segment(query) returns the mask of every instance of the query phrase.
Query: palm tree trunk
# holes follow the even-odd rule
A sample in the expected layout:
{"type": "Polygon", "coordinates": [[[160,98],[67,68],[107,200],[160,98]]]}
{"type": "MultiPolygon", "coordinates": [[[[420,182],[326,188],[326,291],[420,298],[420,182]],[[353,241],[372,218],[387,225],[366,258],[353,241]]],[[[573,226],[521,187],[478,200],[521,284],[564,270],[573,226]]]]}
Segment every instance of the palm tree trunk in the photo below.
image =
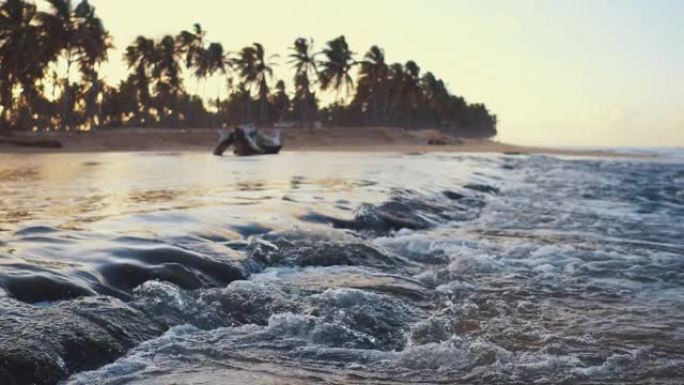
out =
{"type": "Polygon", "coordinates": [[[305,120],[308,128],[311,134],[314,134],[313,125],[314,127],[313,120],[313,111],[314,109],[312,103],[312,98],[311,94],[307,89],[307,95],[306,99],[304,103],[304,108],[305,120]]]}
{"type": "Polygon", "coordinates": [[[220,96],[221,88],[219,82],[217,82],[216,97],[215,101],[216,111],[212,119],[211,125],[215,128],[219,127],[220,111],[221,113],[220,96]]]}
{"type": "Polygon", "coordinates": [[[219,122],[220,120],[221,106],[220,102],[221,102],[219,93],[217,96],[215,103],[216,103],[216,111],[212,120],[212,126],[215,128],[221,127],[219,122]]]}
{"type": "MultiPolygon", "coordinates": [[[[97,101],[97,97],[100,93],[101,91],[99,88],[99,84],[96,85],[95,104],[96,102],[95,112],[97,120],[97,123],[98,129],[100,125],[101,127],[102,117],[102,103],[101,103],[97,101]]],[[[104,94],[103,97],[104,99],[104,94]]]]}
{"type": "Polygon", "coordinates": [[[174,127],[174,128],[178,128],[180,123],[179,118],[179,93],[177,89],[173,91],[173,95],[172,118],[172,123],[174,127]]]}
{"type": "Polygon", "coordinates": [[[380,91],[377,86],[374,90],[373,95],[372,104],[373,102],[373,116],[372,120],[374,125],[379,125],[380,119],[380,91]]]}
{"type": "Polygon", "coordinates": [[[383,121],[386,125],[387,124],[389,120],[389,94],[390,94],[388,85],[386,83],[383,83],[383,98],[384,96],[383,105],[383,121]]]}
{"type": "Polygon", "coordinates": [[[305,99],[301,98],[300,97],[299,104],[299,116],[300,126],[304,127],[305,125],[305,121],[306,117],[305,113],[306,103],[305,99]]]}
{"type": "Polygon", "coordinates": [[[63,100],[62,123],[64,129],[68,131],[70,127],[71,120],[70,117],[71,115],[69,110],[71,94],[70,83],[70,74],[72,63],[71,52],[68,52],[67,57],[67,62],[65,82],[63,100]]]}
{"type": "Polygon", "coordinates": [[[12,99],[11,96],[12,92],[11,83],[12,83],[10,79],[6,79],[6,81],[2,83],[2,88],[0,91],[0,103],[2,106],[2,113],[0,117],[0,130],[4,130],[9,131],[11,126],[10,119],[10,115],[12,103],[12,99]]]}
{"type": "Polygon", "coordinates": [[[260,84],[259,90],[260,98],[260,122],[264,127],[267,123],[268,117],[268,88],[264,79],[260,84]]]}

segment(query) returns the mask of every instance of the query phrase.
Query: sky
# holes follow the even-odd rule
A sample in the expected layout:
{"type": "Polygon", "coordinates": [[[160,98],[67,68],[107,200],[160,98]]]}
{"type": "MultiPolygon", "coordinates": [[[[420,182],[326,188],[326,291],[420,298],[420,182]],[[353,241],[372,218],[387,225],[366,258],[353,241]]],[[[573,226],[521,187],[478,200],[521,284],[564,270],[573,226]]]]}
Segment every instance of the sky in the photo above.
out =
{"type": "MultiPolygon", "coordinates": [[[[112,35],[116,46],[102,72],[110,82],[117,82],[126,76],[127,70],[122,58],[126,46],[138,35],[157,37],[191,28],[194,23],[200,23],[207,32],[207,42],[218,41],[230,52],[255,42],[261,42],[269,54],[279,54],[276,78],[290,79],[293,73],[287,62],[288,49],[297,37],[312,37],[318,50],[329,40],[343,34],[359,60],[373,43],[384,47],[388,62],[416,61],[423,71],[431,71],[446,81],[452,92],[465,97],[470,102],[485,103],[499,118],[499,141],[529,145],[598,146],[684,146],[684,0],[392,0],[253,0],[249,1],[215,0],[90,0],[112,35]]],[[[191,78],[185,81],[188,89],[211,97],[224,88],[224,80],[214,79],[199,85],[191,78]]]]}

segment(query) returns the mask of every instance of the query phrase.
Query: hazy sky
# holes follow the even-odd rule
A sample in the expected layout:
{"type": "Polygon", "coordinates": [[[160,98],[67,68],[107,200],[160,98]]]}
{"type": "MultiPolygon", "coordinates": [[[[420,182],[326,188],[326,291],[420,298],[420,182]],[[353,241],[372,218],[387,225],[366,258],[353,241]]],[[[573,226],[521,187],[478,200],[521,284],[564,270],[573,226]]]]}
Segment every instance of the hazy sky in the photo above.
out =
{"type": "MultiPolygon", "coordinates": [[[[118,81],[127,74],[122,59],[123,49],[139,34],[155,37],[189,28],[197,21],[208,31],[207,41],[220,41],[226,50],[233,51],[253,42],[261,42],[268,52],[282,55],[276,77],[289,79],[292,74],[284,59],[295,37],[313,37],[318,49],[328,40],[343,33],[359,59],[373,43],[385,48],[388,62],[415,60],[423,71],[430,70],[445,80],[452,91],[472,102],[483,102],[500,117],[499,140],[524,144],[595,145],[684,145],[684,1],[674,0],[476,0],[336,0],[241,1],[213,0],[91,0],[114,37],[116,48],[103,70],[110,81],[118,81]]],[[[218,81],[206,85],[206,96],[215,95],[219,86],[218,81]]],[[[186,83],[191,92],[195,90],[194,79],[186,83]]]]}

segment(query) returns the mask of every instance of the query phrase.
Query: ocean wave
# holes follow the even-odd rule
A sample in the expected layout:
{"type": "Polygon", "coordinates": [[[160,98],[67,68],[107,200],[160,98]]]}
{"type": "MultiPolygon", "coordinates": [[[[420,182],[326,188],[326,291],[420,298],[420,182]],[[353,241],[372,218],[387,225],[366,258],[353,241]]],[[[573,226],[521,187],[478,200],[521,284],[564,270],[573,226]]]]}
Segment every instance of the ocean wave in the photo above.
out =
{"type": "MultiPolygon", "coordinates": [[[[544,156],[515,157],[427,155],[416,158],[425,164],[400,186],[363,175],[355,181],[315,185],[300,177],[286,183],[288,199],[269,200],[260,212],[257,205],[241,213],[213,206],[156,213],[152,225],[136,216],[106,221],[101,232],[33,222],[2,236],[0,255],[0,383],[83,384],[251,383],[255,384],[548,383],[679,383],[684,374],[684,242],[681,164],[670,161],[560,159],[544,156]],[[473,163],[476,171],[455,180],[448,179],[457,166],[473,163]],[[151,225],[135,232],[118,228],[122,223],[151,225]],[[350,189],[343,198],[339,189],[350,189]]],[[[259,193],[278,194],[267,183],[258,185],[259,193]]],[[[378,161],[387,167],[396,166],[396,156],[378,161]]],[[[366,164],[369,170],[382,175],[376,164],[366,164]]]]}

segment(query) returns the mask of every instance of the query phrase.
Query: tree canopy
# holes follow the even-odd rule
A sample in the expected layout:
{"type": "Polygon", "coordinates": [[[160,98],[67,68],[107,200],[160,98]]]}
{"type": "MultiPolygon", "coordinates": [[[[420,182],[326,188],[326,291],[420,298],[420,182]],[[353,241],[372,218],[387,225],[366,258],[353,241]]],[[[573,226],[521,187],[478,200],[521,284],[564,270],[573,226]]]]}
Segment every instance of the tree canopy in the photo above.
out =
{"type": "Polygon", "coordinates": [[[81,130],[122,126],[161,127],[221,127],[248,122],[266,126],[283,120],[310,126],[317,122],[327,125],[379,125],[409,128],[438,128],[461,136],[488,137],[496,135],[497,118],[482,104],[469,104],[463,97],[452,93],[446,83],[432,72],[422,70],[417,62],[389,63],[381,46],[373,45],[361,56],[352,51],[344,35],[332,39],[317,50],[312,39],[301,37],[295,39],[284,61],[293,74],[289,79],[274,79],[274,69],[280,58],[269,54],[263,44],[255,43],[232,52],[225,50],[221,42],[207,42],[207,32],[197,23],[190,29],[156,38],[139,36],[125,48],[123,60],[130,70],[128,77],[116,85],[106,84],[99,75],[101,64],[110,60],[109,51],[113,46],[112,37],[88,0],[44,0],[48,5],[43,12],[32,2],[24,0],[3,0],[0,4],[0,130],[81,130]],[[225,84],[229,96],[208,99],[200,87],[210,77],[225,84]],[[321,94],[333,96],[334,102],[321,107],[321,94]],[[186,85],[188,78],[195,78],[195,90],[191,93],[186,85]],[[289,92],[285,80],[293,86],[289,92]]]}

